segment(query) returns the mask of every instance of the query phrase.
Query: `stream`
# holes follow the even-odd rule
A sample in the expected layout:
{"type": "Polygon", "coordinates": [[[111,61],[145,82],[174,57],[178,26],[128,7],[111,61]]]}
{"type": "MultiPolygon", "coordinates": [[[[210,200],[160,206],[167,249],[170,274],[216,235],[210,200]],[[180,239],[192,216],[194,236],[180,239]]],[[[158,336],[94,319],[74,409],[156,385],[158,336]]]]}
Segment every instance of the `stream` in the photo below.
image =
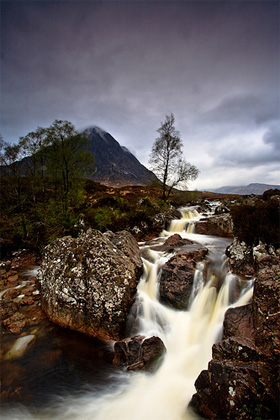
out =
{"type": "Polygon", "coordinates": [[[76,419],[87,420],[190,420],[199,418],[187,406],[195,390],[194,383],[201,371],[206,368],[212,356],[212,345],[221,338],[224,315],[229,307],[244,305],[250,301],[253,293],[253,280],[244,280],[229,272],[225,252],[226,247],[231,243],[231,239],[195,234],[195,222],[202,218],[195,207],[181,208],[182,219],[172,221],[168,230],[162,232],[159,237],[149,242],[139,244],[143,253],[144,273],[139,283],[134,312],[137,333],[148,337],[154,335],[161,338],[167,350],[159,367],[154,373],[129,373],[112,365],[112,354],[113,342],[104,343],[55,326],[46,320],[34,343],[21,359],[17,361],[19,368],[19,378],[26,388],[26,400],[16,404],[4,404],[2,408],[2,419],[9,420],[25,419],[68,420],[76,419]],[[158,250],[168,237],[177,232],[182,236],[208,248],[209,252],[205,260],[197,264],[188,310],[176,310],[162,304],[158,299],[159,291],[160,268],[173,254],[158,250]]]}

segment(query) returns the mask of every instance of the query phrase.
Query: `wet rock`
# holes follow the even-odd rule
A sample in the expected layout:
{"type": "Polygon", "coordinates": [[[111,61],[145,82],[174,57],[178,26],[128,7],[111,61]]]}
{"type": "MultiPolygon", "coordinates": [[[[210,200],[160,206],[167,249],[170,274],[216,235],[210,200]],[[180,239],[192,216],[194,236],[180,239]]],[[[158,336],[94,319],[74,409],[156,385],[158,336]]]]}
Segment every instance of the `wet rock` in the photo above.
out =
{"type": "Polygon", "coordinates": [[[204,259],[208,251],[207,248],[202,248],[192,251],[181,251],[169,259],[164,265],[161,270],[160,284],[159,288],[160,300],[164,303],[169,305],[177,309],[186,309],[188,306],[189,298],[191,293],[192,287],[196,264],[204,259]]]}
{"type": "Polygon", "coordinates": [[[5,300],[9,297],[12,299],[16,298],[17,296],[21,294],[21,293],[20,289],[16,288],[12,288],[10,289],[9,289],[3,293],[2,299],[5,300]]]}
{"type": "Polygon", "coordinates": [[[8,276],[8,282],[13,283],[18,281],[18,274],[16,274],[8,276]]]}
{"type": "Polygon", "coordinates": [[[222,205],[217,206],[215,210],[215,215],[218,215],[228,213],[230,212],[230,210],[227,206],[222,204],[222,205]]]}
{"type": "Polygon", "coordinates": [[[27,335],[21,337],[17,339],[12,347],[5,355],[5,360],[7,360],[19,358],[23,355],[30,345],[35,339],[35,335],[27,335]]]}
{"type": "Polygon", "coordinates": [[[181,247],[185,245],[189,245],[195,243],[192,241],[187,239],[183,239],[179,234],[175,234],[171,236],[165,241],[164,246],[173,247],[181,247]]]}
{"type": "Polygon", "coordinates": [[[252,305],[250,304],[244,306],[229,308],[225,314],[223,326],[223,334],[222,339],[225,339],[229,337],[235,336],[244,337],[252,339],[253,337],[253,320],[252,305]]]}
{"type": "Polygon", "coordinates": [[[125,367],[129,370],[136,370],[134,371],[143,370],[154,370],[160,358],[165,351],[165,347],[161,339],[155,336],[147,338],[143,336],[136,336],[115,343],[114,349],[115,353],[113,363],[116,365],[125,367]]]}
{"type": "Polygon", "coordinates": [[[20,333],[25,327],[27,325],[27,321],[25,316],[21,313],[20,312],[16,312],[10,317],[9,317],[2,321],[2,323],[4,327],[7,331],[11,333],[16,334],[20,333]]]}
{"type": "Polygon", "coordinates": [[[10,260],[5,260],[7,261],[1,261],[0,264],[0,270],[4,270],[4,272],[6,272],[10,270],[12,263],[10,260]]]}
{"type": "Polygon", "coordinates": [[[220,236],[221,237],[233,237],[233,226],[231,217],[229,213],[223,214],[214,216],[204,219],[202,219],[196,223],[195,228],[196,233],[200,234],[220,236]]]}
{"type": "Polygon", "coordinates": [[[59,325],[103,339],[120,339],[124,333],[127,316],[135,297],[137,284],[142,273],[142,262],[138,246],[132,235],[127,232],[103,235],[97,231],[88,230],[77,238],[65,237],[55,241],[45,249],[38,278],[41,286],[41,293],[42,307],[50,320],[59,325]]]}
{"type": "Polygon", "coordinates": [[[152,219],[152,227],[154,232],[160,232],[163,230],[168,228],[172,220],[181,218],[181,214],[179,210],[174,207],[171,206],[169,210],[168,211],[156,214],[152,219]]]}
{"type": "Polygon", "coordinates": [[[278,265],[274,265],[262,268],[258,271],[254,289],[253,302],[253,318],[255,341],[256,345],[266,354],[275,360],[280,360],[280,262],[278,265]]]}
{"type": "Polygon", "coordinates": [[[222,342],[213,345],[213,359],[209,362],[208,370],[201,372],[195,384],[197,392],[191,400],[191,406],[195,408],[199,414],[206,418],[213,419],[274,419],[278,418],[279,410],[280,381],[279,372],[280,348],[280,263],[276,265],[264,267],[258,271],[255,284],[252,304],[228,310],[226,314],[224,325],[225,329],[222,342]]]}
{"type": "Polygon", "coordinates": [[[168,211],[156,214],[155,216],[148,218],[144,221],[141,221],[135,226],[131,229],[131,233],[136,237],[138,241],[144,240],[147,241],[153,239],[157,235],[168,228],[170,224],[173,219],[181,219],[181,214],[175,207],[171,207],[168,211]]]}
{"type": "Polygon", "coordinates": [[[19,305],[15,302],[12,300],[10,296],[8,296],[4,299],[2,299],[0,307],[0,313],[2,322],[7,318],[11,317],[14,313],[18,311],[19,307],[19,305]]]}

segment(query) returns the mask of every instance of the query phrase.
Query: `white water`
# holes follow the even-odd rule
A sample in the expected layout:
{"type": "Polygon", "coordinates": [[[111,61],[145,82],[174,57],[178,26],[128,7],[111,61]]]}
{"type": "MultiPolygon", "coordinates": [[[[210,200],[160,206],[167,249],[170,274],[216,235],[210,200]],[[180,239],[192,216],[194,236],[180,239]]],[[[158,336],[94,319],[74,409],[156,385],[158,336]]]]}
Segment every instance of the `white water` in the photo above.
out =
{"type": "Polygon", "coordinates": [[[176,232],[185,237],[207,245],[210,251],[210,268],[207,272],[205,263],[199,263],[195,274],[193,290],[189,309],[185,311],[174,310],[161,304],[158,299],[158,286],[160,267],[172,256],[151,249],[145,250],[144,273],[138,287],[137,305],[138,309],[138,333],[148,336],[157,335],[163,340],[167,350],[161,365],[155,373],[127,373],[119,371],[119,379],[124,381],[117,390],[98,396],[89,392],[78,398],[70,397],[57,405],[33,416],[29,413],[16,413],[12,419],[23,418],[72,420],[76,419],[87,420],[185,420],[196,419],[195,415],[186,409],[189,402],[195,391],[194,383],[201,371],[206,368],[211,356],[212,345],[221,335],[222,325],[225,312],[229,306],[237,306],[247,304],[252,296],[253,290],[253,282],[243,283],[238,277],[227,272],[227,265],[223,250],[229,241],[207,236],[197,235],[189,231],[190,223],[198,220],[200,216],[195,209],[182,209],[183,220],[172,221],[169,231],[163,232],[159,242],[163,244],[166,238],[176,232]],[[242,291],[234,302],[233,297],[237,284],[242,291]]]}

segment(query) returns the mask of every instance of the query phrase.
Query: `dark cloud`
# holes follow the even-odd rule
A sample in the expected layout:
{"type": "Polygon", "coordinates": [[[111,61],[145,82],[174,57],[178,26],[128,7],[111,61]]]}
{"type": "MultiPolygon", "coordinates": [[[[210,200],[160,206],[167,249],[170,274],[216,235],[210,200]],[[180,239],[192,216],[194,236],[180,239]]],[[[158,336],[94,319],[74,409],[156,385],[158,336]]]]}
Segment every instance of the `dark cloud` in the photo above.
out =
{"type": "Polygon", "coordinates": [[[226,125],[251,126],[266,123],[279,118],[279,100],[276,96],[264,97],[263,95],[247,94],[240,94],[236,96],[224,98],[218,106],[206,112],[202,117],[202,121],[208,124],[211,122],[217,124],[226,125]]]}
{"type": "MultiPolygon", "coordinates": [[[[215,186],[221,179],[218,169],[224,167],[217,157],[231,163],[232,171],[241,163],[241,158],[236,151],[243,140],[255,157],[251,162],[269,162],[269,153],[276,140],[273,122],[279,115],[279,5],[277,1],[256,2],[230,1],[226,2],[152,1],[12,1],[2,1],[1,34],[1,131],[5,140],[13,141],[39,126],[48,126],[56,118],[71,120],[79,129],[92,125],[100,125],[136,154],[143,163],[147,164],[148,156],[158,128],[165,115],[173,112],[184,142],[187,159],[202,169],[197,186],[211,178],[215,186]],[[231,160],[227,150],[233,150],[231,160]]],[[[244,158],[244,165],[250,160],[244,158]]]]}
{"type": "Polygon", "coordinates": [[[264,143],[272,146],[272,150],[278,153],[279,162],[280,160],[280,123],[278,122],[271,126],[268,130],[264,135],[263,137],[264,141],[264,143]]]}

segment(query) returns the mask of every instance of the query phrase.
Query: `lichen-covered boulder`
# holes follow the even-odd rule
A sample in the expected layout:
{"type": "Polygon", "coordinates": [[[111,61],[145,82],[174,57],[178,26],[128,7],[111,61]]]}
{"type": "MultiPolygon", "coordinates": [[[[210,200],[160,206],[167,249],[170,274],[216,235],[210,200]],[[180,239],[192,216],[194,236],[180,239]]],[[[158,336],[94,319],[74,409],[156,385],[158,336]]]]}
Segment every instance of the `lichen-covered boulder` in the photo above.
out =
{"type": "Polygon", "coordinates": [[[142,262],[139,249],[136,241],[131,234],[127,232],[113,233],[105,235],[98,231],[88,230],[77,238],[67,237],[56,240],[45,248],[41,265],[38,276],[41,289],[42,308],[50,320],[59,325],[102,339],[109,339],[118,340],[124,336],[126,319],[135,297],[137,284],[142,273],[142,262]]]}

